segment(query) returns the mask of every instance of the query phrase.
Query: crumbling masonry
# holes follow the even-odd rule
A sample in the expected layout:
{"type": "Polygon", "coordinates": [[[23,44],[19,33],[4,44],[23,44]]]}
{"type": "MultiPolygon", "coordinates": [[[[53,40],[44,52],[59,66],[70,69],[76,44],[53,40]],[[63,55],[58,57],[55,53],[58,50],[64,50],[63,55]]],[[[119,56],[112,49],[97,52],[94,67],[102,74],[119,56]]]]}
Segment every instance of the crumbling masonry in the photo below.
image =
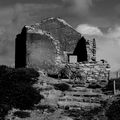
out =
{"type": "MultiPolygon", "coordinates": [[[[38,70],[46,70],[50,68],[51,70],[53,66],[55,66],[65,64],[69,64],[68,58],[69,60],[68,55],[70,55],[77,56],[77,60],[76,62],[79,63],[79,68],[83,70],[86,75],[86,79],[90,81],[97,81],[108,80],[109,66],[107,62],[96,62],[96,44],[95,39],[91,40],[87,40],[79,33],[63,20],[58,18],[50,18],[43,20],[38,24],[33,25],[29,26],[25,26],[22,30],[21,34],[17,35],[16,40],[16,47],[15,62],[15,66],[16,68],[23,67],[30,67],[34,68],[38,70]]],[[[71,65],[75,64],[77,63],[74,63],[71,65]]]]}

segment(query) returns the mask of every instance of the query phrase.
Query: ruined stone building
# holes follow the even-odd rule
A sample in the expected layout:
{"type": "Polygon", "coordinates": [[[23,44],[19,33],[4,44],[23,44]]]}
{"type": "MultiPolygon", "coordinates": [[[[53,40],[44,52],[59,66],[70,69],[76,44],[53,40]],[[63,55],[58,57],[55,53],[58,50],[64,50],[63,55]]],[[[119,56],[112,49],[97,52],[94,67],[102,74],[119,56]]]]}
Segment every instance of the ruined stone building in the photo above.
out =
{"type": "Polygon", "coordinates": [[[95,40],[91,40],[86,41],[83,36],[82,38],[80,33],[79,33],[75,30],[68,24],[63,20],[58,18],[50,18],[48,19],[43,20],[38,24],[37,24],[29,26],[24,26],[21,33],[17,35],[16,40],[16,53],[15,64],[16,68],[21,67],[34,67],[41,68],[45,65],[53,65],[62,63],[69,62],[69,58],[72,59],[73,57],[73,61],[70,62],[74,62],[74,61],[76,57],[76,62],[91,61],[95,61],[96,58],[95,57],[96,49],[92,46],[95,45],[95,40]]]}
{"type": "Polygon", "coordinates": [[[53,69],[53,66],[58,66],[64,64],[70,63],[70,68],[77,68],[79,65],[79,69],[87,81],[97,81],[102,82],[100,81],[107,82],[108,80],[109,66],[107,62],[100,61],[96,62],[96,44],[95,39],[89,40],[87,40],[83,37],[82,37],[80,33],[75,30],[68,24],[63,20],[58,18],[49,18],[44,20],[42,20],[38,25],[38,23],[34,25],[28,26],[24,26],[21,33],[17,35],[16,40],[16,47],[15,62],[15,66],[16,68],[23,67],[30,67],[34,68],[38,70],[42,70],[53,69]],[[80,64],[75,64],[75,63],[79,63],[80,64]]]}

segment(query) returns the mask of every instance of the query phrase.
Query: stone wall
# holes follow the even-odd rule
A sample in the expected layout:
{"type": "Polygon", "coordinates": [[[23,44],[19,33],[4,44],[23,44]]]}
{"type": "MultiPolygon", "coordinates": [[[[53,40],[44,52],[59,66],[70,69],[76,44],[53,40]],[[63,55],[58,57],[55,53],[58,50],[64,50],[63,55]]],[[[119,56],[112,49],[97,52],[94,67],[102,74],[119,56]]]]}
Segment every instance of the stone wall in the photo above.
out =
{"type": "Polygon", "coordinates": [[[78,40],[81,38],[81,34],[76,31],[68,24],[63,20],[62,19],[54,18],[48,18],[50,19],[43,20],[38,24],[33,25],[29,26],[25,26],[22,30],[21,34],[18,35],[16,39],[16,56],[20,56],[18,55],[21,54],[21,57],[16,57],[16,67],[33,67],[38,69],[51,68],[49,67],[53,68],[55,64],[56,65],[63,63],[61,62],[66,62],[64,59],[64,51],[71,52],[73,52],[78,40]],[[20,64],[22,60],[24,64],[20,64]],[[24,48],[24,53],[23,51],[24,48]]]}
{"type": "Polygon", "coordinates": [[[61,62],[59,58],[60,56],[60,44],[58,40],[56,40],[51,36],[44,31],[43,31],[39,29],[37,32],[37,30],[33,31],[27,30],[26,48],[26,59],[27,67],[30,67],[40,69],[46,69],[44,70],[48,69],[56,64],[56,62],[61,62]]]}
{"type": "Polygon", "coordinates": [[[109,71],[110,73],[109,69],[110,67],[108,63],[106,62],[103,63],[103,61],[99,61],[99,62],[88,63],[84,63],[70,64],[65,65],[66,70],[68,75],[70,79],[72,79],[74,83],[76,83],[80,85],[81,83],[81,86],[91,85],[92,86],[97,85],[101,87],[103,87],[107,85],[109,76],[109,71]]]}
{"type": "MultiPolygon", "coordinates": [[[[82,62],[86,61],[87,63],[91,62],[96,61],[96,44],[95,39],[91,40],[85,40],[87,39],[82,40],[81,34],[79,33],[63,20],[58,18],[48,18],[50,19],[43,20],[38,24],[33,25],[29,26],[25,26],[22,30],[21,34],[17,35],[16,42],[16,55],[15,62],[16,60],[15,66],[18,67],[31,67],[39,69],[49,69],[57,67],[54,65],[59,65],[64,63],[68,63],[67,54],[64,53],[70,53],[75,54],[79,58],[78,62],[82,62]]],[[[93,69],[92,66],[87,64],[80,63],[79,66],[85,66],[82,68],[87,69],[89,69],[87,74],[88,78],[89,79],[93,78],[91,72],[94,71],[94,74],[98,74],[94,68],[96,66],[100,66],[97,68],[101,67],[102,69],[106,66],[98,65],[98,63],[97,63],[93,65],[93,69]]],[[[98,76],[102,76],[102,74],[98,76]]]]}
{"type": "Polygon", "coordinates": [[[47,32],[54,38],[57,40],[59,40],[60,44],[60,47],[61,51],[73,52],[79,39],[81,38],[81,34],[74,29],[73,28],[73,27],[68,24],[68,23],[63,20],[59,18],[47,18],[49,19],[40,20],[42,21],[38,24],[32,25],[31,27],[37,30],[38,28],[38,30],[40,29],[47,32]]]}
{"type": "Polygon", "coordinates": [[[92,61],[96,61],[96,43],[95,39],[90,39],[92,40],[86,40],[87,54],[87,59],[90,63],[92,61]]]}

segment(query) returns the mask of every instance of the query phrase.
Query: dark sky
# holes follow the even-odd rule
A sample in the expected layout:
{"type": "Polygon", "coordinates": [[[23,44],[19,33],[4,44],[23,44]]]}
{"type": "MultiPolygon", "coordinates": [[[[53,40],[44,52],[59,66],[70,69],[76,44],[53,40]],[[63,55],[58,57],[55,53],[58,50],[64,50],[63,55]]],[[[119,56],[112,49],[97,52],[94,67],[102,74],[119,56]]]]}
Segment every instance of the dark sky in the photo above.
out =
{"type": "Polygon", "coordinates": [[[65,20],[81,33],[87,36],[90,36],[90,38],[95,37],[97,42],[98,49],[97,54],[98,58],[104,59],[102,58],[104,58],[108,60],[112,66],[112,69],[115,70],[120,68],[120,57],[119,53],[120,47],[120,0],[0,0],[0,64],[5,64],[9,65],[14,64],[14,41],[16,34],[18,34],[21,30],[24,25],[30,25],[40,21],[41,19],[49,17],[60,17],[65,20]]]}
{"type": "Polygon", "coordinates": [[[6,15],[3,17],[7,17],[7,13],[4,12],[8,12],[9,16],[11,17],[15,17],[10,15],[12,14],[11,12],[15,12],[15,10],[17,15],[20,12],[24,14],[25,11],[28,16],[28,13],[31,17],[35,17],[35,16],[39,18],[44,17],[55,16],[59,16],[69,21],[75,28],[75,25],[86,22],[90,24],[97,25],[104,28],[114,26],[115,24],[119,24],[120,20],[119,21],[120,15],[120,1],[118,0],[0,0],[0,9],[1,7],[0,17],[2,17],[1,13],[2,14],[6,15]],[[9,10],[10,8],[10,11],[9,10]],[[10,12],[10,14],[9,13],[10,12]]]}

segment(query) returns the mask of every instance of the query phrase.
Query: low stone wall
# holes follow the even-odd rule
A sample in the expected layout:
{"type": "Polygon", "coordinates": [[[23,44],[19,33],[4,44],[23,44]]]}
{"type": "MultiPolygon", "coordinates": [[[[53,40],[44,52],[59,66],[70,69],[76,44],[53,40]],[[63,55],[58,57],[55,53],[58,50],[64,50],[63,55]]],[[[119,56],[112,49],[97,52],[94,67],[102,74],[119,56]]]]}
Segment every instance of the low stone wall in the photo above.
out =
{"type": "Polygon", "coordinates": [[[109,64],[105,61],[98,61],[100,62],[87,63],[83,63],[69,64],[65,65],[65,70],[68,72],[66,72],[68,77],[75,82],[82,84],[82,83],[86,84],[93,85],[93,84],[98,85],[102,87],[106,86],[108,82],[109,76],[109,71],[110,73],[109,68],[110,68],[109,64]]]}

